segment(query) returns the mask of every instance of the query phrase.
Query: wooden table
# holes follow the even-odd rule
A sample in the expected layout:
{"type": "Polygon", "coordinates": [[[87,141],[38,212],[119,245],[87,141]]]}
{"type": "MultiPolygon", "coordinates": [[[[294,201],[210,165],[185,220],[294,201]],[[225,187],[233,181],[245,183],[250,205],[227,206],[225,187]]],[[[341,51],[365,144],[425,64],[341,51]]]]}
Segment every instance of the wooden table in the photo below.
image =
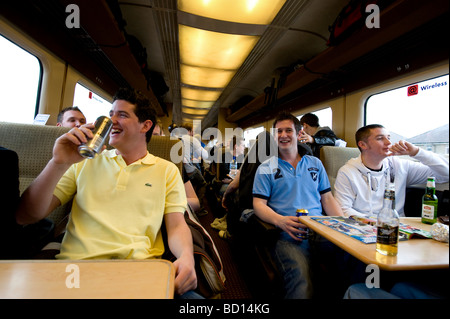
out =
{"type": "MultiPolygon", "coordinates": [[[[375,248],[376,244],[365,244],[357,240],[310,219],[308,216],[300,217],[301,221],[310,228],[366,264],[376,264],[382,269],[391,271],[406,270],[439,269],[449,268],[449,247],[448,243],[439,242],[432,239],[412,239],[405,241],[399,241],[398,256],[386,256],[376,252],[375,248]]],[[[431,225],[424,224],[420,222],[420,218],[412,217],[400,218],[401,222],[415,227],[430,231],[431,225]]]]}
{"type": "Polygon", "coordinates": [[[110,298],[119,299],[140,299],[169,299],[173,298],[175,272],[172,263],[166,260],[155,259],[157,260],[98,260],[93,261],[25,260],[0,261],[0,298],[15,299],[106,299],[110,298]]]}

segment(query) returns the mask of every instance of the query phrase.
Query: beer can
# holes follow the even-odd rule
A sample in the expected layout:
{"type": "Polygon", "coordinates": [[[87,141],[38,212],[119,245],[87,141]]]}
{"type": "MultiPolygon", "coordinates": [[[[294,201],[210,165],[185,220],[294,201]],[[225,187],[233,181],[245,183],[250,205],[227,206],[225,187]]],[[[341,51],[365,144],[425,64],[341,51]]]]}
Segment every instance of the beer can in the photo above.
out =
{"type": "MultiPolygon", "coordinates": [[[[308,214],[308,210],[304,209],[297,209],[296,212],[296,216],[298,217],[303,216],[307,216],[308,214]]],[[[302,233],[297,235],[297,237],[303,239],[307,239],[309,235],[308,230],[309,229],[299,228],[301,230],[305,230],[306,232],[307,233],[302,233]]]]}
{"type": "Polygon", "coordinates": [[[81,156],[91,159],[95,157],[95,155],[101,152],[104,145],[108,137],[113,125],[113,123],[111,119],[105,116],[99,116],[95,122],[95,127],[93,131],[93,138],[88,140],[88,142],[79,146],[78,151],[81,156]]]}

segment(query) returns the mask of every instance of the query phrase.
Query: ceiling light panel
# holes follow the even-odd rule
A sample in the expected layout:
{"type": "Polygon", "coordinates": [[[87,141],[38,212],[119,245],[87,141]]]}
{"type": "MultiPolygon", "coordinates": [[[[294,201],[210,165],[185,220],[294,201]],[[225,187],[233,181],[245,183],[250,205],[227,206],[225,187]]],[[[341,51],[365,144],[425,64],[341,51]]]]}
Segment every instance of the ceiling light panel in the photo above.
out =
{"type": "Polygon", "coordinates": [[[232,78],[236,71],[222,70],[202,67],[198,67],[181,64],[180,68],[181,82],[188,85],[201,87],[216,88],[224,88],[230,82],[232,78]]]}
{"type": "Polygon", "coordinates": [[[197,15],[219,20],[241,23],[254,24],[270,24],[278,12],[287,0],[178,0],[178,9],[182,11],[197,15]]]}
{"type": "Polygon", "coordinates": [[[213,91],[197,89],[182,87],[181,90],[181,96],[185,99],[204,101],[216,101],[219,97],[222,92],[220,91],[213,91]]]}
{"type": "Polygon", "coordinates": [[[186,114],[193,115],[197,115],[202,116],[206,115],[209,111],[209,109],[195,109],[182,107],[182,112],[186,114]]]}
{"type": "Polygon", "coordinates": [[[183,121],[201,120],[204,117],[202,116],[196,116],[183,113],[182,114],[184,120],[183,121]]]}
{"type": "Polygon", "coordinates": [[[229,34],[204,30],[182,25],[179,25],[180,53],[181,63],[192,66],[203,67],[227,70],[237,70],[241,65],[259,39],[259,36],[252,36],[229,34]]]}
{"type": "Polygon", "coordinates": [[[182,99],[181,101],[181,105],[183,106],[196,108],[200,108],[209,109],[213,106],[214,102],[215,101],[202,101],[194,100],[182,99]]]}

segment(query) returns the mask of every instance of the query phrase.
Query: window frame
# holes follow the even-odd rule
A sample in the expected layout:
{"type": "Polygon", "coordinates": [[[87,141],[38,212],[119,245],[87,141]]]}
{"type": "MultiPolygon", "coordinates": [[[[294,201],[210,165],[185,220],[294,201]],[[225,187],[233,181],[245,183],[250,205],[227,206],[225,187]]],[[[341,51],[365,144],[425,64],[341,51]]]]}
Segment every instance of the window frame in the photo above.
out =
{"type": "Polygon", "coordinates": [[[34,54],[27,49],[23,46],[12,40],[9,37],[2,33],[0,33],[0,36],[4,38],[4,39],[22,50],[32,56],[37,60],[39,68],[38,83],[37,82],[35,105],[34,109],[33,120],[34,120],[39,113],[41,97],[42,93],[43,81],[44,69],[43,64],[40,58],[35,54],[34,54]]]}
{"type": "MultiPolygon", "coordinates": [[[[364,99],[363,110],[363,126],[370,124],[375,124],[373,123],[369,123],[367,118],[368,114],[368,104],[370,99],[374,96],[401,89],[406,89],[411,86],[416,85],[421,85],[421,83],[430,81],[444,77],[450,75],[448,72],[444,72],[440,74],[435,74],[421,78],[420,80],[414,79],[414,82],[403,82],[400,84],[394,86],[390,86],[389,88],[375,92],[371,94],[364,99]]],[[[422,133],[418,133],[418,134],[411,137],[404,136],[405,140],[407,140],[421,134],[422,133]]],[[[450,83],[445,84],[450,88],[450,83]]],[[[429,147],[423,148],[428,149],[429,147]]],[[[383,125],[383,123],[378,123],[383,125]]],[[[435,154],[440,154],[439,152],[435,154]]],[[[430,151],[434,152],[433,150],[430,151]]]]}

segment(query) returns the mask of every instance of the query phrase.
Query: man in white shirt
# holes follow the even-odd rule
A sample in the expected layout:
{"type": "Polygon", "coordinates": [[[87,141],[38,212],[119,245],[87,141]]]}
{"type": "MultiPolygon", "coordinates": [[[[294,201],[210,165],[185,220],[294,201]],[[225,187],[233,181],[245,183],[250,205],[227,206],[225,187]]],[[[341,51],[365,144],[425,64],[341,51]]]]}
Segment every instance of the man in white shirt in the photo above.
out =
{"type": "Polygon", "coordinates": [[[361,152],[360,157],[349,160],[338,172],[335,184],[335,197],[340,204],[346,216],[356,215],[365,217],[377,214],[382,208],[384,192],[387,178],[394,181],[396,194],[396,209],[400,216],[405,216],[404,207],[406,188],[411,185],[425,183],[428,176],[434,176],[437,183],[444,183],[449,181],[449,167],[448,160],[438,155],[420,148],[406,141],[400,141],[395,144],[391,144],[389,132],[381,125],[374,124],[360,128],[356,133],[356,143],[361,152]],[[416,161],[398,158],[397,155],[408,155],[416,161]]]}

